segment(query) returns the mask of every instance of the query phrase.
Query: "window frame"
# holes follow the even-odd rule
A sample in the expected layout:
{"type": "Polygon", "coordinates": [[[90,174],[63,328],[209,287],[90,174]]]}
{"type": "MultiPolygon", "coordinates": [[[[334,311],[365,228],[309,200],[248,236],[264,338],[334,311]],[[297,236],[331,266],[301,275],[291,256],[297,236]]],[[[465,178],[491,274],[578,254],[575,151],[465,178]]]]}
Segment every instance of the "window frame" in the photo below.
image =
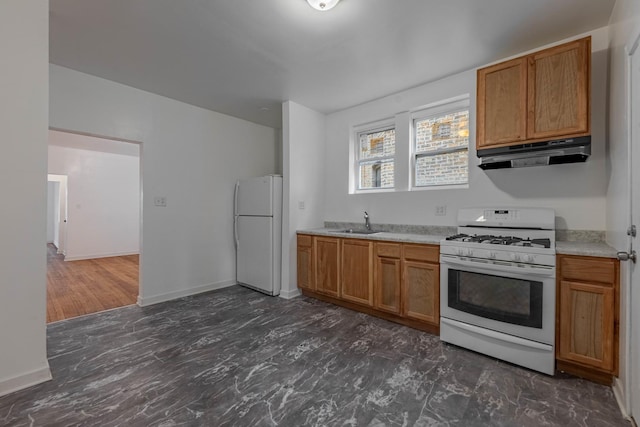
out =
{"type": "Polygon", "coordinates": [[[417,141],[416,122],[437,117],[465,110],[468,112],[469,121],[468,126],[469,134],[471,131],[471,118],[470,97],[466,95],[463,99],[446,100],[440,103],[431,105],[412,112],[410,119],[411,132],[410,139],[410,186],[409,191],[418,191],[442,189],[458,189],[469,188],[469,154],[467,162],[467,179],[465,183],[449,184],[417,185],[417,165],[418,159],[425,157],[429,157],[463,151],[470,152],[470,134],[466,146],[446,148],[442,148],[427,152],[417,152],[417,141]]]}
{"type": "Polygon", "coordinates": [[[397,191],[395,175],[397,167],[397,128],[395,118],[387,118],[371,122],[353,127],[353,162],[352,166],[353,188],[352,194],[379,192],[392,192],[397,191]],[[394,155],[365,159],[360,158],[360,136],[363,134],[368,134],[390,130],[393,129],[395,134],[394,141],[394,155]],[[380,165],[391,160],[394,166],[394,186],[390,187],[382,187],[360,188],[361,181],[360,168],[361,164],[376,162],[380,165]]]}

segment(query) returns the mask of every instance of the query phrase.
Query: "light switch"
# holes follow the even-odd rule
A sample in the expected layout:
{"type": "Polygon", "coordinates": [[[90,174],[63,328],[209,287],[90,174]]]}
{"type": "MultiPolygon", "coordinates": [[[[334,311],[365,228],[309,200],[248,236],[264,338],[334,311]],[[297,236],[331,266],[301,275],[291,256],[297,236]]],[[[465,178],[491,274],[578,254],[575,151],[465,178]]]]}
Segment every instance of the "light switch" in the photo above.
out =
{"type": "Polygon", "coordinates": [[[445,216],[446,214],[446,205],[441,205],[443,206],[436,206],[435,209],[435,215],[438,216],[445,216]]]}
{"type": "Polygon", "coordinates": [[[298,207],[300,210],[304,210],[305,208],[305,201],[298,201],[298,207]]]}
{"type": "Polygon", "coordinates": [[[167,201],[165,196],[158,196],[154,197],[154,205],[160,207],[166,207],[167,205],[167,201]]]}

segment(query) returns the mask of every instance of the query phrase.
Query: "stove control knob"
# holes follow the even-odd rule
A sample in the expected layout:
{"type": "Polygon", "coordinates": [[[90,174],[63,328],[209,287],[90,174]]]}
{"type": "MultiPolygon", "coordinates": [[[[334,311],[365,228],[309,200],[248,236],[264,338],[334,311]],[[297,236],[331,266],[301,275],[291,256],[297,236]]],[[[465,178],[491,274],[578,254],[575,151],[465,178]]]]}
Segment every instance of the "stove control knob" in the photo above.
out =
{"type": "Polygon", "coordinates": [[[488,256],[490,260],[491,259],[496,259],[497,257],[497,253],[492,251],[490,251],[488,256]]]}
{"type": "Polygon", "coordinates": [[[457,248],[456,251],[456,255],[461,256],[463,256],[464,252],[465,251],[461,248],[457,248]]]}
{"type": "Polygon", "coordinates": [[[469,257],[473,256],[473,250],[471,249],[467,249],[466,252],[466,256],[470,256],[469,257]]]}
{"type": "Polygon", "coordinates": [[[520,262],[521,261],[521,257],[520,254],[511,254],[511,260],[516,262],[520,262]]]}
{"type": "Polygon", "coordinates": [[[530,263],[533,263],[535,260],[535,256],[533,255],[526,255],[526,261],[530,263]]]}

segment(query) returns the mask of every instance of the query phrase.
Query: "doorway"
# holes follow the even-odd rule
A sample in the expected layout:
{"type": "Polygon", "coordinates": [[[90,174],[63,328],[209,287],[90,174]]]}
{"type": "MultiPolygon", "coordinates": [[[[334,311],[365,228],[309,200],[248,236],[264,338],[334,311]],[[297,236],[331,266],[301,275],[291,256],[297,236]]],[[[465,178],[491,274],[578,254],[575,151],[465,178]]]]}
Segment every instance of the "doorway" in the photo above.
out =
{"type": "Polygon", "coordinates": [[[47,243],[53,245],[59,254],[65,254],[64,246],[66,238],[67,206],[67,175],[48,174],[48,183],[47,218],[47,243]]]}
{"type": "Polygon", "coordinates": [[[47,323],[134,304],[139,296],[139,257],[141,249],[141,144],[132,142],[56,130],[49,130],[48,162],[49,184],[47,226],[47,323]]]}

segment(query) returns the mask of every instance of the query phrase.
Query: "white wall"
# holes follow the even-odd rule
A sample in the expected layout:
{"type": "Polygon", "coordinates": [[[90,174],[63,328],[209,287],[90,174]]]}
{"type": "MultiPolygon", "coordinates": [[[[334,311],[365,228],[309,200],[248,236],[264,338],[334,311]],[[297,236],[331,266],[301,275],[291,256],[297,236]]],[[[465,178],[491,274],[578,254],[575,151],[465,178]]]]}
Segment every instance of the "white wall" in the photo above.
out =
{"type": "Polygon", "coordinates": [[[190,105],[58,66],[50,65],[50,126],[59,129],[142,142],[142,184],[143,188],[140,303],[147,304],[235,283],[235,254],[233,236],[233,189],[237,178],[263,175],[276,172],[277,130],[190,105]],[[154,207],[153,196],[166,196],[168,207],[154,207]]]}
{"type": "MultiPolygon", "coordinates": [[[[119,154],[49,145],[48,168],[49,173],[68,176],[67,192],[69,211],[67,215],[67,238],[65,250],[67,261],[112,256],[135,254],[139,252],[140,216],[140,179],[139,156],[119,154]]],[[[112,144],[128,144],[113,140],[112,144]]]]}
{"type": "Polygon", "coordinates": [[[3,59],[0,74],[0,127],[2,131],[2,153],[0,157],[0,180],[4,183],[3,198],[4,202],[0,211],[0,234],[2,242],[0,246],[0,395],[49,379],[50,375],[46,354],[45,306],[46,256],[46,227],[47,179],[46,174],[48,103],[48,2],[15,0],[3,0],[0,4],[0,53],[3,59]]]}
{"type": "Polygon", "coordinates": [[[59,184],[55,182],[49,181],[47,187],[47,213],[46,238],[47,243],[53,243],[55,239],[56,215],[55,216],[56,208],[56,195],[59,191],[58,186],[59,184]]]}
{"type": "Polygon", "coordinates": [[[362,222],[362,211],[369,211],[372,224],[383,223],[455,226],[456,211],[461,207],[491,205],[548,207],[556,210],[557,228],[605,230],[605,202],[606,184],[605,135],[608,30],[604,28],[592,33],[592,156],[586,163],[527,168],[484,171],[476,167],[475,142],[476,71],[471,70],[361,105],[328,115],[327,120],[326,167],[321,178],[325,183],[325,220],[362,222]],[[469,188],[465,189],[365,194],[348,194],[349,170],[349,143],[352,126],[390,117],[409,110],[464,94],[470,94],[470,154],[469,188]],[[447,216],[435,216],[435,205],[447,205],[447,216]]]}
{"type": "MultiPolygon", "coordinates": [[[[629,150],[628,141],[628,122],[630,114],[627,103],[630,89],[627,84],[627,55],[624,47],[631,48],[630,44],[640,31],[640,3],[636,0],[617,0],[610,21],[609,128],[609,176],[606,205],[607,217],[607,242],[621,252],[628,250],[628,238],[625,231],[629,223],[629,187],[627,177],[629,172],[628,163],[629,150]]],[[[629,271],[630,263],[622,262],[620,274],[620,376],[615,385],[616,392],[622,396],[622,402],[626,409],[630,409],[629,404],[628,382],[630,373],[628,369],[628,327],[630,323],[628,302],[629,298],[630,275],[629,271]]]]}
{"type": "Polygon", "coordinates": [[[296,230],[323,226],[324,184],[323,180],[324,160],[324,147],[326,123],[326,116],[292,101],[283,102],[283,182],[284,188],[283,205],[283,268],[281,296],[286,298],[297,295],[296,230]]]}

